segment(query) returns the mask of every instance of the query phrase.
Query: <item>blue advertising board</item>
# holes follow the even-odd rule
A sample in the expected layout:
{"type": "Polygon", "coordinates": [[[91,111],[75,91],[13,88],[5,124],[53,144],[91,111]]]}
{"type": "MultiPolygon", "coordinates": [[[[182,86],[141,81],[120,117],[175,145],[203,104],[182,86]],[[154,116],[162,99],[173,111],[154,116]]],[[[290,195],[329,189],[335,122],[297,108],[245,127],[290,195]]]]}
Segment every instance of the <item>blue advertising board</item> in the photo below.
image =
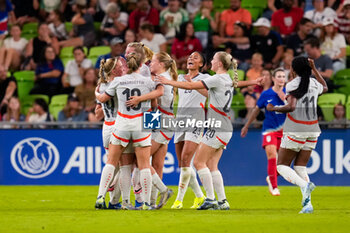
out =
{"type": "MultiPolygon", "coordinates": [[[[79,130],[0,130],[0,185],[97,185],[106,157],[102,142],[102,135],[101,130],[93,129],[79,130]]],[[[240,137],[239,132],[235,132],[222,157],[219,167],[223,175],[225,185],[265,185],[267,162],[265,153],[261,146],[261,131],[251,130],[245,139],[240,137]]],[[[350,185],[350,142],[350,130],[324,130],[318,141],[317,146],[308,165],[308,170],[311,180],[318,185],[339,185],[346,186],[350,185]]],[[[164,182],[169,185],[178,185],[179,171],[173,142],[170,142],[164,168],[164,182]]],[[[288,184],[280,176],[279,184],[288,184]]]]}

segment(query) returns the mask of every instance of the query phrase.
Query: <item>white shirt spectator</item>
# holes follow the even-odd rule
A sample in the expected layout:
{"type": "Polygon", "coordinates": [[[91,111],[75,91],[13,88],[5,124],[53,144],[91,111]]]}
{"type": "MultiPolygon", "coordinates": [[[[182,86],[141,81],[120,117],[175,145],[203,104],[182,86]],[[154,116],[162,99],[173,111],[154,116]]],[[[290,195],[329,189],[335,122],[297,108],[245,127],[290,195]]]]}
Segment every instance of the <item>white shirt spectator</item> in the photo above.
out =
{"type": "MultiPolygon", "coordinates": [[[[68,62],[65,69],[65,73],[69,74],[68,75],[68,80],[71,87],[74,87],[81,84],[83,81],[83,80],[79,72],[79,68],[78,65],[74,59],[69,61],[68,62]]],[[[92,67],[93,67],[92,61],[89,59],[84,59],[81,64],[81,67],[85,69],[92,67]]]]}
{"type": "Polygon", "coordinates": [[[26,46],[27,46],[28,42],[25,38],[20,38],[20,40],[18,41],[16,41],[11,37],[4,40],[4,47],[7,49],[11,48],[16,50],[20,53],[22,54],[23,53],[26,46]]]}
{"type": "Polygon", "coordinates": [[[161,45],[167,42],[165,38],[162,34],[156,33],[155,35],[154,33],[153,39],[150,41],[145,38],[141,40],[141,44],[142,43],[148,47],[155,53],[161,52],[160,51],[160,45],[161,45]]]}
{"type": "MultiPolygon", "coordinates": [[[[325,39],[325,40],[321,45],[321,49],[323,53],[327,55],[331,58],[333,59],[341,53],[341,48],[346,48],[346,42],[345,38],[343,34],[337,33],[333,39],[327,36],[325,39]]],[[[343,62],[345,62],[345,57],[340,59],[343,62]]]]}
{"type": "Polygon", "coordinates": [[[315,10],[311,10],[304,13],[304,17],[309,19],[313,21],[316,24],[322,24],[323,17],[324,18],[328,17],[332,18],[336,18],[337,16],[336,12],[331,8],[327,7],[326,6],[322,12],[318,12],[315,10]]]}
{"type": "Polygon", "coordinates": [[[56,37],[60,40],[63,40],[68,38],[67,32],[64,24],[65,23],[61,23],[58,27],[55,27],[53,23],[50,23],[48,26],[50,31],[52,35],[56,37]]]}

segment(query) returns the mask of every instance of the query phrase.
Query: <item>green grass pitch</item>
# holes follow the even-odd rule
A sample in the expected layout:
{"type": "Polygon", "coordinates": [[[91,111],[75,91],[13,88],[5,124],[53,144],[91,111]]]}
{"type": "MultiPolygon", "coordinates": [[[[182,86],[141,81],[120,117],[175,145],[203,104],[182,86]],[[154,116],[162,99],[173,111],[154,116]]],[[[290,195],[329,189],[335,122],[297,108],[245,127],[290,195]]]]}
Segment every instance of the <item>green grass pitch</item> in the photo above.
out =
{"type": "Polygon", "coordinates": [[[350,187],[317,187],[312,195],[312,202],[315,210],[314,214],[301,215],[297,213],[301,210],[301,195],[298,187],[284,186],[280,187],[281,196],[277,197],[271,196],[265,187],[248,186],[232,187],[226,187],[227,198],[231,206],[231,211],[199,211],[190,209],[194,196],[190,189],[185,197],[183,210],[171,210],[170,207],[175,198],[173,195],[164,209],[153,211],[138,211],[94,210],[94,204],[98,187],[94,186],[0,186],[0,233],[24,232],[28,233],[47,232],[79,232],[83,233],[98,232],[191,232],[245,232],[249,233],[258,232],[274,233],[289,232],[316,233],[350,232],[350,187]]]}

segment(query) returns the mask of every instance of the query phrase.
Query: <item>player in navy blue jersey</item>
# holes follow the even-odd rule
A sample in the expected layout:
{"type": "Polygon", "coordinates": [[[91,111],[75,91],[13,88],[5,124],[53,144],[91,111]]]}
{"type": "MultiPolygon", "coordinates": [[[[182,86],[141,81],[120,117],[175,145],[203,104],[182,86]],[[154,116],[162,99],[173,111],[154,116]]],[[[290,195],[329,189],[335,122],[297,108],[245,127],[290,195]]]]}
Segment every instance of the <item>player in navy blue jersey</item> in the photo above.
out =
{"type": "MultiPolygon", "coordinates": [[[[262,145],[266,152],[268,163],[267,171],[268,175],[266,178],[269,188],[270,193],[275,196],[279,196],[280,194],[277,184],[277,169],[276,162],[277,152],[280,146],[281,140],[283,134],[282,127],[286,117],[286,115],[282,113],[265,111],[265,119],[263,123],[263,141],[262,145]]],[[[285,72],[282,68],[277,68],[279,69],[274,70],[272,80],[274,84],[272,87],[262,93],[259,99],[258,99],[256,107],[254,108],[241,132],[241,136],[245,137],[248,131],[249,125],[255,120],[259,113],[261,109],[265,109],[269,102],[275,106],[284,105],[285,95],[285,90],[284,86],[286,81],[285,72]]]]}

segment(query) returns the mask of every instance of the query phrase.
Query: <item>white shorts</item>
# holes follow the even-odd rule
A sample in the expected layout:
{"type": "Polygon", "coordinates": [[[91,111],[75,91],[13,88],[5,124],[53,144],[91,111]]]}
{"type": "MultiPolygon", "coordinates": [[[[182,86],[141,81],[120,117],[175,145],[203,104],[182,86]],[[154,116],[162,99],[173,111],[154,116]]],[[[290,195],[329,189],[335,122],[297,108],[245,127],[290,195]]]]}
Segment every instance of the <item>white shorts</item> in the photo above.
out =
{"type": "Polygon", "coordinates": [[[110,141],[110,137],[113,131],[114,127],[114,121],[112,122],[107,122],[105,121],[103,125],[102,132],[103,141],[103,145],[106,150],[108,150],[110,141]]]}
{"type": "Polygon", "coordinates": [[[198,144],[201,142],[203,135],[203,129],[201,128],[194,128],[194,129],[188,132],[175,132],[174,143],[177,143],[183,141],[191,141],[198,144]]]}
{"type": "Polygon", "coordinates": [[[172,131],[166,131],[158,130],[154,132],[152,132],[152,140],[160,144],[165,144],[165,145],[169,144],[170,141],[174,135],[174,132],[172,131]]]}
{"type": "Polygon", "coordinates": [[[114,145],[120,145],[124,147],[127,147],[131,142],[133,147],[142,147],[151,146],[151,134],[150,132],[130,131],[121,131],[115,130],[112,134],[110,142],[114,145]]]}
{"type": "Polygon", "coordinates": [[[207,130],[201,141],[203,143],[215,149],[222,149],[220,148],[226,149],[226,147],[230,140],[232,136],[232,132],[218,132],[214,129],[207,129],[207,130]]]}
{"type": "Polygon", "coordinates": [[[298,152],[301,150],[312,150],[316,148],[317,142],[318,137],[299,137],[292,135],[291,135],[284,133],[283,136],[280,147],[283,148],[292,150],[296,152],[298,152]]]}

